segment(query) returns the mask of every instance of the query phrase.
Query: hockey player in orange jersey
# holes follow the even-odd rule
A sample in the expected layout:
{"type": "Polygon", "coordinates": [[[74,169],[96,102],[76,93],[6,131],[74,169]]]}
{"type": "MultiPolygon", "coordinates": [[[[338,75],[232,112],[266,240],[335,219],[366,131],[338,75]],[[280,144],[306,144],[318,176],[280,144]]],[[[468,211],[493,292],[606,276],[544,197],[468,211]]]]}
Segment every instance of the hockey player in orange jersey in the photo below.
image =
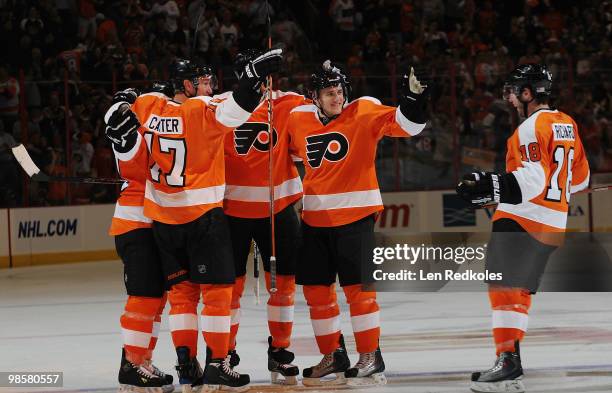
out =
{"type": "MultiPolygon", "coordinates": [[[[113,144],[118,174],[126,181],[117,201],[109,232],[115,239],[116,248],[124,266],[124,281],[128,295],[125,310],[120,320],[123,339],[122,359],[119,374],[120,392],[126,392],[145,387],[151,391],[170,392],[174,390],[173,377],[162,372],[153,365],[151,361],[166,300],[161,262],[151,228],[153,222],[143,214],[144,191],[147,174],[142,168],[148,166],[148,153],[145,144],[130,152],[122,148],[120,141],[113,144]]],[[[136,90],[129,89],[116,93],[113,99],[114,104],[133,103],[139,94],[136,90]]],[[[162,97],[163,85],[155,84],[151,94],[162,97]]],[[[138,129],[139,123],[131,121],[124,125],[131,129],[138,129]]]]}
{"type": "MultiPolygon", "coordinates": [[[[141,124],[138,118],[147,119],[151,113],[160,113],[170,99],[173,103],[181,103],[193,96],[211,96],[216,83],[214,73],[210,67],[193,63],[188,60],[178,59],[171,65],[170,73],[179,89],[175,89],[172,82],[156,83],[151,92],[140,95],[133,89],[128,89],[116,94],[113,105],[107,112],[107,135],[112,142],[119,168],[129,168],[130,183],[128,187],[124,190],[116,208],[111,232],[121,230],[124,225],[134,220],[138,224],[146,223],[150,229],[152,220],[143,215],[145,184],[148,176],[149,154],[147,144],[144,136],[145,128],[141,127],[138,134],[130,132],[141,124]],[[129,107],[136,112],[123,111],[129,107]],[[121,206],[132,202],[132,206],[121,206]],[[138,148],[129,149],[130,145],[138,148]]],[[[195,357],[190,358],[189,353],[197,353],[198,328],[197,319],[197,305],[199,301],[199,290],[190,290],[197,293],[195,299],[182,292],[183,286],[170,291],[168,296],[171,302],[169,324],[179,360],[177,368],[180,385],[189,385],[200,377],[203,372],[195,357]]],[[[142,238],[132,240],[133,234],[122,248],[140,255],[131,255],[131,260],[147,262],[144,268],[153,271],[149,266],[156,266],[148,260],[159,261],[157,245],[148,243],[142,238]],[[146,254],[142,247],[154,248],[154,256],[146,254]]],[[[158,328],[166,298],[164,297],[159,313],[154,318],[158,328]]],[[[138,272],[138,277],[147,278],[146,272],[138,272]]],[[[120,375],[120,382],[130,379],[120,375]]],[[[159,270],[160,277],[164,283],[163,273],[159,270]]],[[[156,341],[156,328],[153,332],[156,341]]],[[[149,231],[153,241],[153,232],[149,231]]],[[[164,378],[171,379],[171,375],[164,378]]]]}
{"type": "Polygon", "coordinates": [[[305,167],[302,225],[303,246],[301,250],[296,275],[296,283],[301,284],[310,310],[310,317],[318,346],[323,358],[319,364],[303,370],[304,385],[332,384],[368,385],[385,383],[384,364],[379,346],[380,329],[379,312],[375,290],[365,290],[361,285],[374,281],[370,273],[374,243],[374,220],[383,207],[375,170],[376,143],[384,136],[407,137],[419,134],[425,126],[427,116],[426,107],[428,92],[427,87],[420,84],[413,71],[405,77],[399,108],[386,106],[373,97],[361,97],[349,103],[349,83],[345,75],[328,61],[311,76],[311,94],[314,104],[299,106],[292,110],[288,122],[292,153],[303,160],[305,167]],[[350,308],[351,320],[359,358],[356,364],[351,368],[340,330],[339,308],[335,288],[337,275],[350,308]],[[336,379],[330,382],[321,378],[336,373],[336,379]]]}
{"type": "Polygon", "coordinates": [[[458,194],[475,207],[499,203],[493,218],[492,236],[488,246],[486,269],[493,273],[502,273],[502,281],[489,281],[489,297],[493,312],[492,317],[493,335],[496,347],[497,361],[492,369],[472,374],[471,389],[476,392],[525,392],[519,346],[527,328],[531,296],[536,293],[549,256],[560,242],[560,238],[565,230],[571,194],[588,187],[590,171],[587,159],[580,138],[576,122],[568,115],[552,108],[548,105],[553,79],[544,65],[526,64],[517,67],[510,75],[504,87],[504,98],[514,106],[523,120],[507,142],[506,173],[475,173],[467,175],[457,188],[458,194]]]}
{"type": "MultiPolygon", "coordinates": [[[[221,208],[224,192],[223,138],[226,132],[246,121],[259,102],[261,95],[258,87],[268,74],[279,69],[281,57],[281,50],[272,50],[247,63],[241,76],[239,89],[222,102],[215,102],[209,97],[193,97],[181,103],[170,101],[158,112],[139,115],[138,101],[132,108],[132,113],[145,128],[144,139],[150,153],[148,178],[145,188],[144,214],[153,220],[153,230],[160,251],[167,284],[170,288],[170,303],[187,295],[180,303],[186,304],[202,295],[204,306],[200,323],[207,346],[207,363],[202,377],[192,382],[197,388],[204,384],[221,385],[239,391],[248,389],[249,376],[232,371],[227,355],[229,340],[231,295],[235,277],[227,223],[221,208]]],[[[187,352],[187,361],[195,359],[195,354],[187,352]]],[[[120,135],[119,140],[129,140],[130,135],[120,135]]],[[[177,84],[177,91],[188,85],[177,84]]],[[[177,352],[180,367],[182,354],[177,352]]],[[[198,364],[189,362],[186,366],[198,364]]]]}
{"type": "MultiPolygon", "coordinates": [[[[302,195],[302,183],[288,151],[289,138],[286,129],[287,118],[292,109],[309,101],[304,96],[289,92],[273,91],[273,135],[275,207],[275,229],[277,268],[276,292],[271,292],[270,261],[270,219],[268,109],[267,101],[263,99],[248,121],[225,136],[226,190],[224,200],[224,211],[227,216],[232,240],[236,277],[232,299],[232,314],[230,344],[230,352],[233,366],[240,362],[236,350],[236,341],[240,320],[240,300],[244,290],[248,256],[254,240],[263,256],[266,287],[269,293],[267,311],[269,331],[268,369],[272,372],[272,383],[297,384],[298,367],[291,364],[295,355],[288,350],[293,323],[295,284],[295,270],[299,241],[299,221],[293,205],[302,195]]],[[[260,55],[258,50],[247,50],[237,55],[234,68],[240,72],[246,63],[260,55]]]]}

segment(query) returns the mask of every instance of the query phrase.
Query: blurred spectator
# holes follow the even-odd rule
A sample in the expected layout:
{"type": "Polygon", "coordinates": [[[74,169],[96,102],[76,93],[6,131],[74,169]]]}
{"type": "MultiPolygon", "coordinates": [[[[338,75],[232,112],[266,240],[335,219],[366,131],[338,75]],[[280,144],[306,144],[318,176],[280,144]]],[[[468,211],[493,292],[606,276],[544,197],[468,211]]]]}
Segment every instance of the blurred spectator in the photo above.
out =
{"type": "Polygon", "coordinates": [[[13,123],[17,120],[17,116],[19,111],[19,96],[20,88],[17,79],[9,74],[8,66],[5,64],[0,64],[0,118],[4,124],[4,130],[12,130],[13,123]]]}
{"type": "Polygon", "coordinates": [[[13,137],[5,131],[4,123],[0,122],[0,203],[0,207],[15,207],[18,201],[19,179],[18,175],[19,171],[12,153],[10,149],[16,145],[16,143],[13,137]]]}

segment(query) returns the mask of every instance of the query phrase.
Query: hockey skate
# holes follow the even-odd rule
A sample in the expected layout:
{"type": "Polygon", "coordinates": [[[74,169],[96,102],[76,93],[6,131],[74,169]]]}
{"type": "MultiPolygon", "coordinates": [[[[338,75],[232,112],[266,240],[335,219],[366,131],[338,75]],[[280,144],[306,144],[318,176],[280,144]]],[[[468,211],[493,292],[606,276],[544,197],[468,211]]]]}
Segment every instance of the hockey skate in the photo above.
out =
{"type": "Polygon", "coordinates": [[[341,334],[340,339],[340,347],[330,354],[324,355],[323,359],[315,366],[304,369],[302,383],[306,386],[341,385],[346,383],[344,372],[350,367],[350,361],[347,354],[343,337],[341,334]],[[324,377],[335,373],[335,379],[329,379],[324,377]]]}
{"type": "Polygon", "coordinates": [[[203,377],[200,381],[203,383],[201,392],[212,392],[218,390],[224,391],[241,392],[249,389],[250,377],[246,374],[241,374],[233,370],[231,363],[231,355],[229,354],[223,359],[212,359],[210,348],[207,348],[207,359],[211,359],[207,364],[205,368],[203,377]]]}
{"type": "Polygon", "coordinates": [[[385,366],[379,347],[375,351],[367,353],[361,353],[358,362],[344,373],[347,380],[347,385],[354,387],[363,387],[379,385],[384,385],[387,381],[384,374],[385,366]]]}
{"type": "Polygon", "coordinates": [[[151,360],[147,360],[145,363],[145,367],[153,374],[160,378],[164,383],[162,387],[163,393],[172,393],[175,389],[173,382],[173,376],[165,373],[159,369],[153,364],[151,360]]]}
{"type": "Polygon", "coordinates": [[[234,350],[230,350],[228,353],[229,358],[230,356],[229,362],[232,369],[238,366],[240,362],[240,358],[235,349],[234,350]]]}
{"type": "Polygon", "coordinates": [[[182,393],[199,393],[201,390],[203,382],[202,381],[203,371],[196,357],[191,357],[190,352],[188,347],[182,346],[176,348],[177,356],[177,363],[176,368],[179,379],[179,383],[182,387],[182,393]]]}
{"type": "Polygon", "coordinates": [[[165,382],[151,372],[143,365],[136,365],[132,363],[125,358],[125,352],[123,352],[122,357],[121,364],[118,376],[118,380],[120,385],[118,391],[120,393],[163,393],[162,387],[165,382]]]}
{"type": "Polygon", "coordinates": [[[299,375],[299,368],[291,363],[295,357],[293,353],[283,348],[276,348],[272,346],[272,338],[271,335],[268,339],[269,348],[267,352],[268,354],[268,369],[271,373],[271,384],[293,385],[297,385],[297,380],[296,376],[299,375]],[[283,377],[279,379],[279,375],[283,377]]]}
{"type": "Polygon", "coordinates": [[[484,393],[494,392],[495,393],[520,393],[525,391],[525,387],[522,381],[523,371],[521,363],[518,340],[515,345],[516,352],[504,352],[500,354],[495,364],[491,369],[481,372],[476,372],[472,374],[470,387],[473,392],[484,393]]]}

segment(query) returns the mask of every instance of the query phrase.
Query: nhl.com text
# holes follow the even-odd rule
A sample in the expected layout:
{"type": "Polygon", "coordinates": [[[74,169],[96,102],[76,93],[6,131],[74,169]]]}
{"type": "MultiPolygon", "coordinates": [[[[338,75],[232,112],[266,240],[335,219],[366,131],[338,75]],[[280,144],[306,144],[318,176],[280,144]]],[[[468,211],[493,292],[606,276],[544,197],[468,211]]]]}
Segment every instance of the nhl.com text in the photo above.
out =
{"type": "MultiPolygon", "coordinates": [[[[454,247],[430,246],[423,245],[415,246],[404,244],[397,244],[391,247],[377,247],[373,248],[372,262],[376,265],[402,263],[412,265],[420,263],[428,263],[432,264],[446,262],[453,262],[458,265],[473,262],[481,262],[485,259],[487,244],[475,247],[463,246],[454,247]]],[[[381,269],[374,269],[373,278],[377,281],[434,281],[438,280],[451,281],[481,281],[485,280],[496,281],[502,281],[502,273],[493,273],[486,270],[482,272],[478,272],[468,269],[459,273],[454,269],[446,269],[442,271],[433,272],[416,269],[402,269],[398,271],[386,272],[381,269]]]]}

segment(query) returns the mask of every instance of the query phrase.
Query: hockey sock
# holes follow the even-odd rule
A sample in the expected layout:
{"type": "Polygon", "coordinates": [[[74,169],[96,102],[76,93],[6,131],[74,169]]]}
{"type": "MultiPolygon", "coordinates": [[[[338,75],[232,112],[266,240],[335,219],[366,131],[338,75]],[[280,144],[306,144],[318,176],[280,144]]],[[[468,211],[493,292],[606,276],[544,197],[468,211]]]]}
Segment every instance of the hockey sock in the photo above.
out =
{"type": "Polygon", "coordinates": [[[173,285],[168,294],[168,299],[170,304],[169,317],[169,326],[173,342],[175,347],[185,346],[189,348],[190,356],[193,357],[197,354],[198,328],[197,307],[199,302],[200,294],[199,284],[196,284],[186,281],[173,285]]]}
{"type": "Polygon", "coordinates": [[[380,328],[379,307],[376,301],[376,292],[372,291],[364,292],[361,284],[356,284],[343,287],[346,298],[350,308],[351,322],[355,338],[357,351],[360,353],[367,353],[375,351],[379,344],[380,328]]]}
{"type": "Polygon", "coordinates": [[[229,349],[230,326],[231,320],[230,314],[233,284],[200,284],[204,306],[200,317],[202,333],[207,346],[212,350],[212,359],[222,359],[226,357],[229,349]]]}
{"type": "Polygon", "coordinates": [[[129,296],[125,306],[124,312],[120,318],[120,322],[122,330],[123,341],[127,359],[131,362],[138,365],[143,363],[149,353],[149,348],[155,315],[160,307],[161,299],[156,298],[133,296],[129,296]]]}
{"type": "Polygon", "coordinates": [[[243,294],[246,276],[242,275],[244,276],[237,277],[233,286],[232,292],[231,307],[231,322],[229,344],[229,349],[234,350],[236,346],[236,339],[239,327],[241,314],[240,305],[241,298],[243,294]]]}
{"type": "Polygon", "coordinates": [[[329,354],[336,350],[340,345],[339,340],[341,332],[340,329],[339,308],[335,291],[335,284],[329,286],[321,285],[304,285],[303,290],[307,303],[310,309],[310,316],[313,329],[320,352],[324,355],[329,354]]]}
{"type": "Polygon", "coordinates": [[[531,296],[528,290],[517,288],[510,288],[489,286],[489,297],[492,309],[492,323],[493,335],[496,347],[496,354],[498,355],[503,352],[515,352],[515,341],[522,340],[527,329],[528,323],[528,313],[531,303],[531,296]]]}
{"type": "Polygon", "coordinates": [[[165,307],[167,299],[167,293],[164,293],[163,297],[161,298],[160,305],[155,317],[153,327],[151,340],[149,346],[150,356],[151,356],[156,346],[158,339],[161,322],[161,316],[165,307]]]}
{"type": "Polygon", "coordinates": [[[265,275],[266,287],[270,296],[267,303],[267,311],[269,331],[272,338],[272,346],[276,348],[285,348],[289,347],[291,334],[293,325],[294,310],[295,276],[291,275],[277,275],[276,286],[277,290],[274,294],[270,292],[271,286],[271,280],[270,273],[266,271],[265,275]]]}

